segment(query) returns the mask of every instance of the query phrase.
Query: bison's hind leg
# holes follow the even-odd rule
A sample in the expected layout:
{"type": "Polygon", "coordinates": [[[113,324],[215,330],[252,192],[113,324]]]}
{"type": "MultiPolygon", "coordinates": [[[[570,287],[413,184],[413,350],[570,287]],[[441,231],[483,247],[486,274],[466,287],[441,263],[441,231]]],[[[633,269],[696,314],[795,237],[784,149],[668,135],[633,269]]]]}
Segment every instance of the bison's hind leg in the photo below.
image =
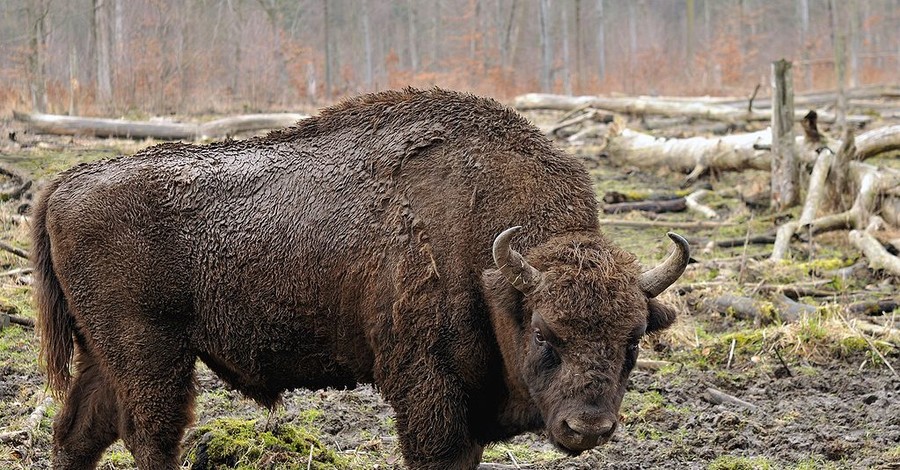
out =
{"type": "MultiPolygon", "coordinates": [[[[133,454],[138,470],[173,470],[179,468],[180,444],[185,429],[193,419],[193,404],[196,392],[194,370],[196,358],[179,339],[149,325],[138,330],[153,339],[153,346],[144,348],[124,345],[116,349],[117,353],[110,357],[110,368],[116,384],[117,396],[120,405],[119,430],[126,447],[133,454]]],[[[137,338],[136,330],[126,337],[137,338]]]]}
{"type": "Polygon", "coordinates": [[[60,411],[55,418],[53,426],[54,446],[53,469],[91,469],[95,467],[105,449],[118,438],[118,413],[114,391],[104,376],[94,357],[83,349],[78,351],[76,365],[76,375],[69,389],[60,411]]]}

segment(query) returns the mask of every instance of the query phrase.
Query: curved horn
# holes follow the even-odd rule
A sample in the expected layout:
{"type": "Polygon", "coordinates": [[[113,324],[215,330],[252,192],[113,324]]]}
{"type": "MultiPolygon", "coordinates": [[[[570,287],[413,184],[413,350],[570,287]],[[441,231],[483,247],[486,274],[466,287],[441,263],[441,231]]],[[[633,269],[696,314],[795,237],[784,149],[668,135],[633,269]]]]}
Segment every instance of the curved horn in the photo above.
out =
{"type": "Polygon", "coordinates": [[[657,296],[676,281],[684,271],[690,259],[690,251],[688,243],[684,238],[673,232],[668,232],[667,235],[676,245],[676,250],[671,253],[668,258],[659,265],[641,274],[639,281],[639,285],[642,291],[650,298],[657,296]]]}
{"type": "Polygon", "coordinates": [[[531,293],[541,282],[542,278],[542,273],[532,266],[516,251],[510,247],[511,238],[523,227],[515,226],[505,230],[495,238],[493,245],[493,256],[496,267],[515,288],[525,294],[531,293]]]}

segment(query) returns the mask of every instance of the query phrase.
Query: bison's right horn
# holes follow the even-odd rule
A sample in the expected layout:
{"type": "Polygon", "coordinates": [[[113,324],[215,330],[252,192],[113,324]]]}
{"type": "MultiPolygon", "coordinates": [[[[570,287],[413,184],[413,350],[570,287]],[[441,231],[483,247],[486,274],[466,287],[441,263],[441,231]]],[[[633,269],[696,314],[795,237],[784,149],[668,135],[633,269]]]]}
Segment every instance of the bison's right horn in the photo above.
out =
{"type": "Polygon", "coordinates": [[[531,293],[536,287],[540,285],[542,278],[542,273],[538,270],[527,263],[523,256],[509,246],[512,236],[522,228],[521,226],[515,226],[507,229],[497,236],[493,244],[493,256],[496,266],[509,282],[518,290],[525,294],[531,293]]]}
{"type": "Polygon", "coordinates": [[[659,265],[641,274],[639,281],[639,285],[642,291],[650,298],[657,296],[676,281],[684,271],[690,259],[690,252],[688,243],[682,236],[670,231],[667,235],[676,243],[676,250],[671,253],[668,258],[659,265]]]}

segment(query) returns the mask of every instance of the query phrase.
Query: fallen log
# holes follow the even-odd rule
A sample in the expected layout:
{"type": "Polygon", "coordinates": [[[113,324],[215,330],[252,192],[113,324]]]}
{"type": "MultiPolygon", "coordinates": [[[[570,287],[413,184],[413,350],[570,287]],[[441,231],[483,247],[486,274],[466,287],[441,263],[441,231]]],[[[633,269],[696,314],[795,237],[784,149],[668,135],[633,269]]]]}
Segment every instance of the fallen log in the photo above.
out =
{"type": "Polygon", "coordinates": [[[221,138],[238,133],[271,129],[276,129],[293,125],[298,121],[307,118],[307,115],[291,113],[261,114],[232,116],[204,123],[148,122],[101,118],[80,117],[34,113],[26,113],[14,111],[13,115],[16,120],[26,123],[31,130],[40,133],[59,135],[85,135],[97,137],[110,137],[135,139],[152,138],[162,140],[194,140],[204,138],[221,138]]]}
{"type": "Polygon", "coordinates": [[[681,191],[669,192],[648,190],[650,191],[630,191],[626,193],[615,191],[609,191],[605,192],[602,198],[604,203],[611,204],[626,202],[651,201],[673,200],[683,198],[689,193],[685,191],[681,191]]]}
{"type": "Polygon", "coordinates": [[[888,313],[900,308],[900,300],[896,299],[882,299],[884,300],[855,302],[846,306],[846,310],[850,313],[855,315],[878,316],[888,313]]]}
{"type": "Polygon", "coordinates": [[[675,212],[684,212],[687,208],[687,203],[685,198],[679,198],[667,200],[653,200],[605,204],[602,211],[607,214],[616,214],[634,211],[641,211],[658,213],[675,212]]]}
{"type": "Polygon", "coordinates": [[[771,244],[775,242],[775,232],[771,231],[760,235],[747,236],[715,241],[714,246],[722,248],[730,248],[753,244],[771,244]]]}
{"type": "Polygon", "coordinates": [[[857,150],[856,157],[859,160],[864,160],[879,154],[900,149],[900,125],[895,125],[877,128],[867,132],[863,133],[856,137],[855,142],[857,150]]]}
{"type": "Polygon", "coordinates": [[[699,230],[713,228],[727,227],[736,225],[735,223],[729,222],[718,222],[702,221],[686,222],[664,221],[630,220],[608,219],[602,218],[598,220],[601,225],[633,227],[665,227],[673,229],[692,229],[699,230]]]}
{"type": "Polygon", "coordinates": [[[883,270],[896,276],[900,276],[900,258],[890,254],[874,236],[867,230],[852,230],[849,234],[849,241],[856,247],[866,256],[869,267],[874,270],[883,270]]]}
{"type": "Polygon", "coordinates": [[[628,164],[646,168],[668,168],[678,172],[699,174],[708,169],[714,169],[720,171],[740,171],[748,169],[769,170],[771,166],[771,153],[757,148],[760,143],[771,144],[771,133],[767,130],[746,134],[736,134],[714,138],[694,137],[683,139],[658,138],[651,135],[625,129],[616,133],[611,127],[604,153],[616,164],[628,164]]]}
{"type": "MultiPolygon", "coordinates": [[[[586,96],[573,96],[537,93],[530,93],[516,97],[513,101],[513,107],[519,110],[551,110],[568,111],[588,107],[612,112],[639,116],[652,115],[678,116],[730,122],[749,121],[770,121],[773,113],[770,109],[748,111],[745,107],[739,107],[694,101],[675,101],[645,96],[630,97],[586,96]]],[[[872,117],[864,115],[847,115],[847,123],[864,124],[872,121],[872,117]]],[[[817,110],[821,122],[833,123],[836,119],[835,114],[817,110]]],[[[801,121],[806,112],[796,112],[794,117],[796,121],[801,121]]]]}

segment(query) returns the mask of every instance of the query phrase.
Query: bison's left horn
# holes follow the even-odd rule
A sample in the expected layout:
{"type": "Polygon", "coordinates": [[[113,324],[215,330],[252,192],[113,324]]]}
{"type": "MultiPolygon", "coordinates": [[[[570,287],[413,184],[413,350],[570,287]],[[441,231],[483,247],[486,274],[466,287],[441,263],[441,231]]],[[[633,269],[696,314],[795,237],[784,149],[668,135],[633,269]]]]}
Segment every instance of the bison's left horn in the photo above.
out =
{"type": "Polygon", "coordinates": [[[650,298],[657,296],[676,281],[684,271],[690,259],[690,251],[688,243],[684,238],[674,232],[670,232],[666,235],[676,243],[676,249],[669,256],[666,260],[656,267],[641,274],[639,281],[639,285],[642,291],[650,298]]]}
{"type": "Polygon", "coordinates": [[[527,263],[523,256],[509,246],[511,239],[522,227],[516,226],[507,229],[497,236],[493,244],[493,257],[497,268],[514,287],[523,293],[527,294],[531,292],[541,283],[542,273],[538,270],[527,263]]]}

